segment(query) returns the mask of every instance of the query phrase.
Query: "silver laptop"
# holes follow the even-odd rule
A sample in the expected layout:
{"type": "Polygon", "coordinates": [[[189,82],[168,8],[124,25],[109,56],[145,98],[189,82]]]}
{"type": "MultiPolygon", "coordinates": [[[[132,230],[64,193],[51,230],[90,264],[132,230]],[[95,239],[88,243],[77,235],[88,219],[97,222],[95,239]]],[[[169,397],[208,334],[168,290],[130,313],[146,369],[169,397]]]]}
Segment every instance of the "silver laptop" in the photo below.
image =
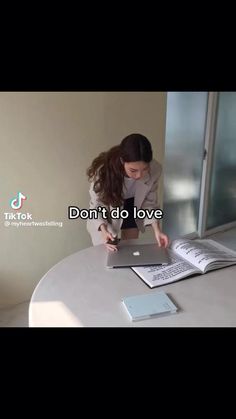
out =
{"type": "Polygon", "coordinates": [[[168,255],[166,249],[158,247],[158,244],[143,244],[129,245],[120,243],[118,246],[118,251],[108,251],[106,267],[108,268],[129,267],[139,266],[154,265],[165,265],[169,263],[168,255]]]}

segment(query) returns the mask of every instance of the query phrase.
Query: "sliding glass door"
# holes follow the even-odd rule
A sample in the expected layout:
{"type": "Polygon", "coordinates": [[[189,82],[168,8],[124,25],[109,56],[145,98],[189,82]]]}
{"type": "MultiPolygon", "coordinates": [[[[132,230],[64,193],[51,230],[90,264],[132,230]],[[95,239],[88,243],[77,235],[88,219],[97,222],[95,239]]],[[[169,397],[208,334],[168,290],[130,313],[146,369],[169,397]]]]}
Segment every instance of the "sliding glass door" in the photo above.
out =
{"type": "Polygon", "coordinates": [[[169,92],[167,97],[166,139],[165,146],[164,179],[164,205],[163,230],[169,235],[171,239],[182,236],[195,236],[204,237],[217,231],[236,226],[236,92],[169,92]]]}
{"type": "Polygon", "coordinates": [[[163,230],[173,239],[180,236],[193,234],[197,235],[199,210],[201,181],[204,152],[205,129],[207,110],[208,92],[168,92],[167,97],[167,107],[166,130],[164,173],[164,199],[163,208],[164,212],[163,225],[163,230]]]}
{"type": "Polygon", "coordinates": [[[218,96],[218,103],[214,137],[215,137],[214,145],[212,149],[212,155],[211,176],[208,199],[208,209],[206,219],[206,230],[207,230],[236,221],[236,92],[220,92],[218,96]]]}

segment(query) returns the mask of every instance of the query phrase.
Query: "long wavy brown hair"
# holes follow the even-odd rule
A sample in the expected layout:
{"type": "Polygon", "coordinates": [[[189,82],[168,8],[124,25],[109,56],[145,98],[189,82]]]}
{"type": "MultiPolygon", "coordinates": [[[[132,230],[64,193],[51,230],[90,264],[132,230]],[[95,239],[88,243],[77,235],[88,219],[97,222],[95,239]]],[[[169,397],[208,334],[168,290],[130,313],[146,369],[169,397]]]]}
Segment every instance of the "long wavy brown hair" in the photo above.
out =
{"type": "Polygon", "coordinates": [[[91,165],[86,171],[89,181],[94,181],[94,190],[98,195],[101,202],[106,205],[117,206],[121,206],[124,200],[123,195],[123,184],[125,173],[123,164],[126,162],[133,162],[142,161],[148,163],[152,160],[152,148],[148,139],[144,136],[140,134],[130,134],[121,141],[120,145],[115,146],[106,152],[101,153],[93,160],[91,165]]]}

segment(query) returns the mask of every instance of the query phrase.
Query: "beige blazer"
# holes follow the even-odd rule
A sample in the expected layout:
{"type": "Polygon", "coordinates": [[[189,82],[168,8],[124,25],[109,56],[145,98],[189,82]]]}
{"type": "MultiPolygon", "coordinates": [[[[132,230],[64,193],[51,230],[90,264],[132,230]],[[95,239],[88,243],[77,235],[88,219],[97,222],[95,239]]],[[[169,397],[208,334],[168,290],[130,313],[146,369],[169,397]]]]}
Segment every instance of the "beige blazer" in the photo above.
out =
{"type": "MultiPolygon", "coordinates": [[[[157,196],[158,183],[162,170],[160,163],[153,159],[150,163],[150,169],[148,174],[142,179],[136,180],[136,187],[134,199],[134,205],[139,209],[158,209],[157,196]]],[[[110,219],[110,220],[102,218],[102,214],[98,211],[98,219],[87,220],[87,229],[91,237],[93,245],[103,244],[103,241],[101,231],[99,231],[99,226],[103,223],[107,224],[107,229],[115,235],[118,235],[123,221],[122,218],[118,219],[110,219]]],[[[105,205],[99,200],[98,195],[94,192],[93,187],[94,183],[92,181],[89,192],[90,194],[90,202],[89,209],[95,209],[98,207],[104,207],[110,212],[114,207],[105,205]]],[[[154,217],[150,219],[146,217],[142,220],[137,218],[136,221],[139,231],[144,232],[145,230],[145,226],[149,225],[157,221],[154,217]]],[[[119,209],[122,210],[123,206],[119,209]]]]}

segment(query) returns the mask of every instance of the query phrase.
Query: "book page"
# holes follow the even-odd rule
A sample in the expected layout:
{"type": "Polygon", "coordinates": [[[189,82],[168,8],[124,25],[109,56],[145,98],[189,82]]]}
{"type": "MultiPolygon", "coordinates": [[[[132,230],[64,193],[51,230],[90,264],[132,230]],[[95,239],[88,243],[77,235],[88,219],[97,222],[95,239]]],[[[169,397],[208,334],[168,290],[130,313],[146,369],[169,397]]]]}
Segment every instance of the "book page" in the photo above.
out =
{"type": "Polygon", "coordinates": [[[196,273],[201,273],[200,271],[173,252],[169,249],[167,249],[168,254],[170,261],[169,265],[161,266],[160,265],[141,267],[132,267],[131,269],[152,288],[155,287],[167,284],[168,283],[174,282],[196,273]]]}
{"type": "Polygon", "coordinates": [[[234,252],[226,248],[211,240],[200,240],[178,239],[179,240],[174,240],[170,247],[174,251],[184,259],[198,268],[204,273],[208,270],[222,267],[227,266],[232,262],[232,263],[236,262],[236,255],[233,254],[234,252]]]}

